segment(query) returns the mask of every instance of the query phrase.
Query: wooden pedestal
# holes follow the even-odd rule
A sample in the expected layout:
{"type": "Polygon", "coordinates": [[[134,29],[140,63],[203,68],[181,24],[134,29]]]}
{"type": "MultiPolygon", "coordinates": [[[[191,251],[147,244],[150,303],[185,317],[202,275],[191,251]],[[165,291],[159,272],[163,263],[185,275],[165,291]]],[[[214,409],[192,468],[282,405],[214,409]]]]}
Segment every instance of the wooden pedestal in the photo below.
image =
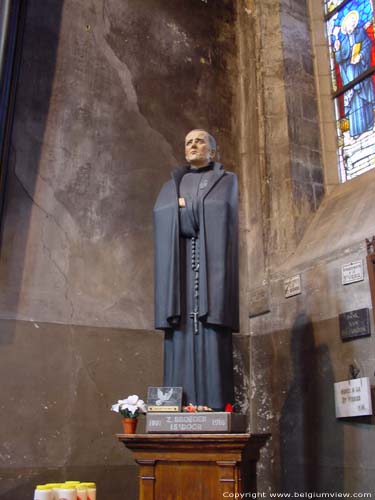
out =
{"type": "Polygon", "coordinates": [[[134,458],[139,467],[139,500],[216,500],[228,497],[230,493],[256,492],[256,464],[259,458],[259,452],[269,437],[269,434],[137,434],[133,435],[121,434],[117,435],[118,439],[133,452],[134,458]]]}

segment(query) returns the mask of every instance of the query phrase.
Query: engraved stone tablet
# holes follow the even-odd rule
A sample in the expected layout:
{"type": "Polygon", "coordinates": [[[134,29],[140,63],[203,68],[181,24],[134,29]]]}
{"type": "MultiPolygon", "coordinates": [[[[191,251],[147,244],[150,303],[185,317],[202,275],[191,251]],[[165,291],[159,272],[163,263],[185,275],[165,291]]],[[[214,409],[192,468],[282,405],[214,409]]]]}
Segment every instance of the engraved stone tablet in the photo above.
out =
{"type": "Polygon", "coordinates": [[[146,418],[146,433],[234,433],[246,431],[246,416],[240,414],[225,412],[203,412],[191,413],[182,412],[178,413],[147,413],[146,418]]]}
{"type": "Polygon", "coordinates": [[[294,276],[284,280],[284,294],[286,298],[288,298],[302,293],[301,282],[301,277],[300,275],[296,275],[294,276]]]}
{"type": "Polygon", "coordinates": [[[182,393],[182,387],[148,387],[147,404],[147,412],[177,412],[181,411],[182,393]]]}
{"type": "Polygon", "coordinates": [[[346,264],[342,266],[342,284],[345,285],[365,280],[364,279],[363,266],[363,261],[361,260],[346,264]]]}
{"type": "Polygon", "coordinates": [[[372,406],[370,382],[368,377],[364,377],[362,378],[339,382],[334,384],[335,394],[335,400],[336,418],[354,417],[361,416],[372,415],[372,406]]]}
{"type": "Polygon", "coordinates": [[[371,336],[369,313],[369,308],[364,308],[340,314],[339,316],[340,328],[340,333],[342,340],[348,340],[367,336],[371,336]]]}
{"type": "Polygon", "coordinates": [[[250,293],[249,314],[250,318],[258,316],[270,312],[269,297],[269,285],[263,285],[263,286],[252,289],[250,293]]]}

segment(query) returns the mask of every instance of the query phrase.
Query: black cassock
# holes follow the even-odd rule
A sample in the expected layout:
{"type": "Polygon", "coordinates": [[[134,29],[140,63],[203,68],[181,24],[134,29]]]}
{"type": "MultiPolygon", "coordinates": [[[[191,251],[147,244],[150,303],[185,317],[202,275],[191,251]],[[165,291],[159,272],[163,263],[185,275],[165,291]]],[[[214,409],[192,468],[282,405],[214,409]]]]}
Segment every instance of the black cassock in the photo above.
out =
{"type": "Polygon", "coordinates": [[[164,386],[182,386],[184,391],[184,402],[209,406],[215,409],[223,409],[226,403],[234,403],[233,387],[232,332],[239,329],[238,270],[238,203],[237,180],[235,174],[225,171],[222,165],[215,162],[202,169],[182,167],[173,171],[171,180],[164,184],[154,208],[155,250],[155,328],[165,330],[164,357],[164,386]],[[185,199],[185,207],[178,207],[178,197],[185,199]],[[197,317],[194,324],[194,311],[197,317]]]}

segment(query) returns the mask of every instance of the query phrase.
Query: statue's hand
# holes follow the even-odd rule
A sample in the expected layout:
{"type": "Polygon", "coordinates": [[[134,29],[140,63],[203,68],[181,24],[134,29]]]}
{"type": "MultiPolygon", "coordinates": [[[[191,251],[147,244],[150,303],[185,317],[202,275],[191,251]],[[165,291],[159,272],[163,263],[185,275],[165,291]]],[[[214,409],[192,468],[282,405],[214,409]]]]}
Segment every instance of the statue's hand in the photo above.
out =
{"type": "Polygon", "coordinates": [[[339,40],[337,39],[336,41],[335,39],[334,46],[335,51],[341,50],[340,49],[341,44],[339,40]]]}

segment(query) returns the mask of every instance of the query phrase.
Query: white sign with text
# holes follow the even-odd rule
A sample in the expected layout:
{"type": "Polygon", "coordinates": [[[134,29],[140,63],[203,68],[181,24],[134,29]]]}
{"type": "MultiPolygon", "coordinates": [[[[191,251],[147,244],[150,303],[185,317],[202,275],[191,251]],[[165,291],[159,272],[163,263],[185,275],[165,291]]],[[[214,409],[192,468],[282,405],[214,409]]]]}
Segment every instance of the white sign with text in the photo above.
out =
{"type": "Polygon", "coordinates": [[[370,381],[368,377],[361,378],[339,382],[334,384],[335,398],[336,418],[354,417],[361,416],[372,415],[372,406],[370,381]]]}
{"type": "Polygon", "coordinates": [[[359,260],[354,262],[349,263],[342,266],[342,284],[345,285],[352,283],[358,282],[364,280],[363,261],[359,260]]]}
{"type": "Polygon", "coordinates": [[[301,294],[302,293],[301,282],[301,277],[300,275],[296,275],[294,276],[284,280],[284,294],[286,298],[301,294]]]}

